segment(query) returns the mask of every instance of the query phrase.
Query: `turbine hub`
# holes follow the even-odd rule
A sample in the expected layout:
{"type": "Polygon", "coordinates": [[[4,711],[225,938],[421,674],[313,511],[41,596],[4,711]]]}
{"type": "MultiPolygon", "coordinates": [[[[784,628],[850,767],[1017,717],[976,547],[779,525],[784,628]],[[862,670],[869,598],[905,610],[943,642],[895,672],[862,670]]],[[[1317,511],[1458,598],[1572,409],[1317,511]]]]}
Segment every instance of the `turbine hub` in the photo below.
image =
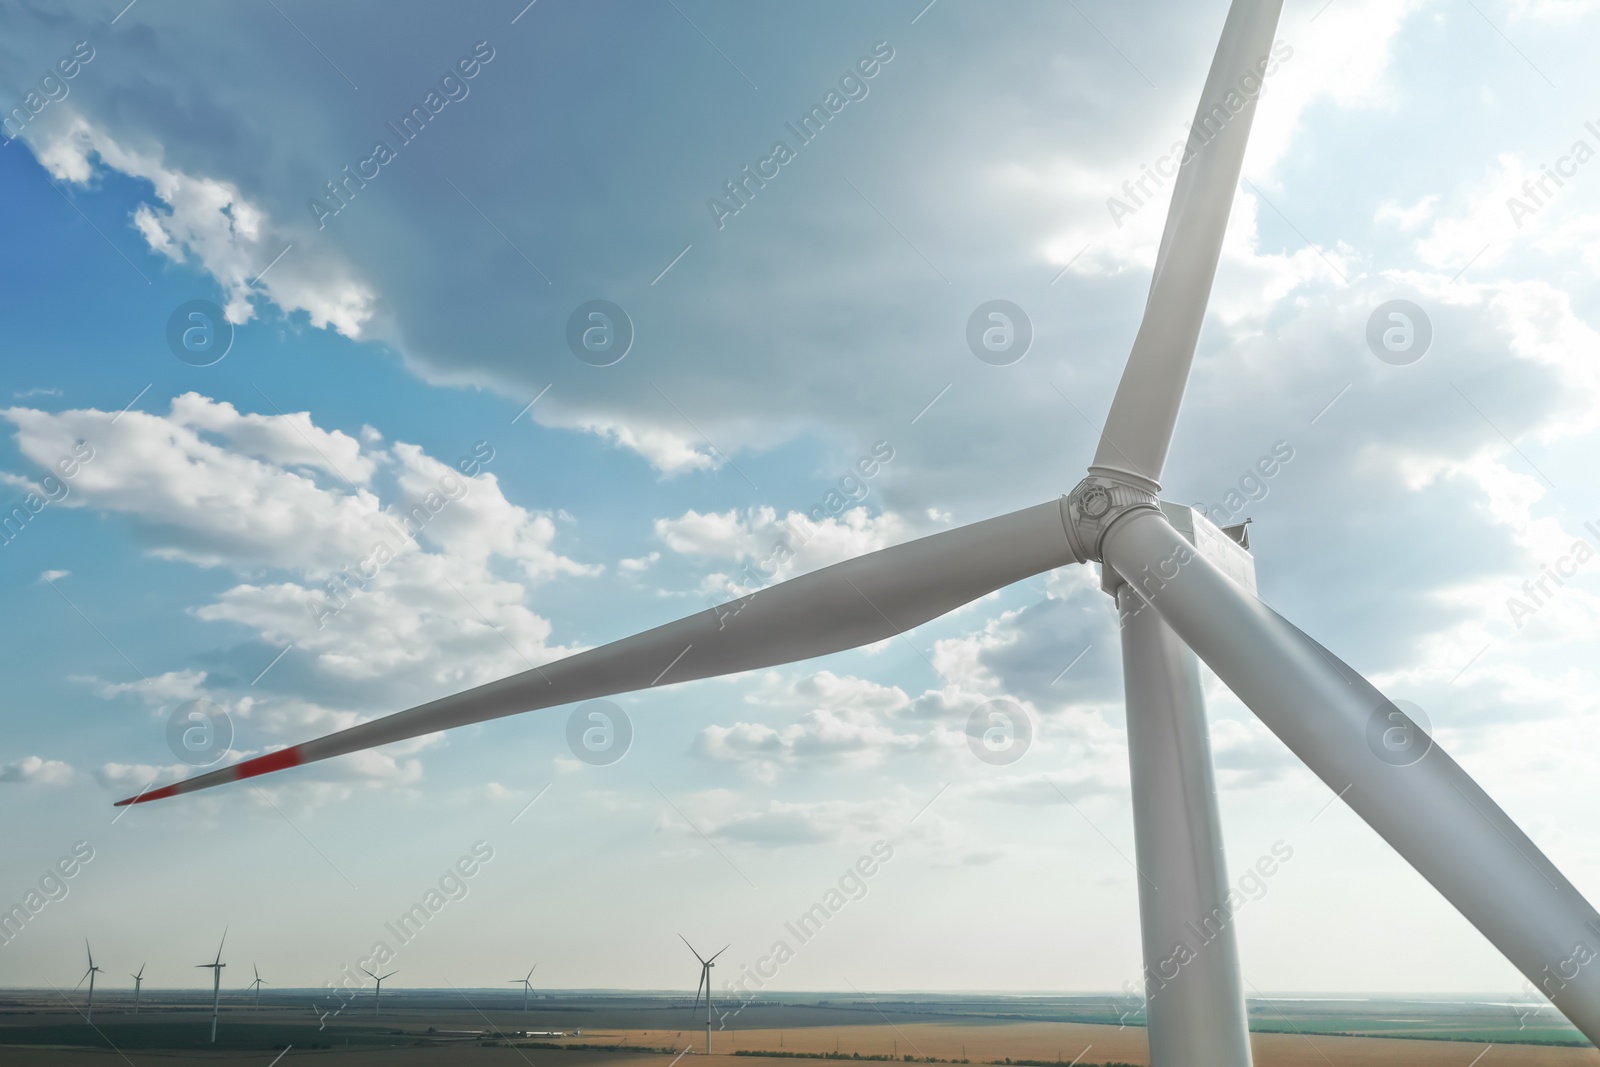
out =
{"type": "Polygon", "coordinates": [[[1101,545],[1105,535],[1113,525],[1132,512],[1143,509],[1160,511],[1156,495],[1148,489],[1129,481],[1099,473],[1091,473],[1062,499],[1063,520],[1069,541],[1077,554],[1082,560],[1100,562],[1102,558],[1101,545]]]}

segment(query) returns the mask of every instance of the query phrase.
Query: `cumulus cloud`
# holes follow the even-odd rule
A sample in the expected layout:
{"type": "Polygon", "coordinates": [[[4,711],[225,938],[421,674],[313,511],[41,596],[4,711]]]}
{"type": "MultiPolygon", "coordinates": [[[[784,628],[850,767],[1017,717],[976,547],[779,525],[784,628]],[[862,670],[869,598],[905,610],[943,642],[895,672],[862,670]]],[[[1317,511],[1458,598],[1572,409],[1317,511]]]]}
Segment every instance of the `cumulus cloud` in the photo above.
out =
{"type": "Polygon", "coordinates": [[[214,277],[224,290],[228,321],[240,325],[255,316],[255,300],[269,301],[288,313],[305,310],[313,327],[335,329],[349,337],[361,337],[363,325],[372,317],[375,294],[335,258],[287,255],[275,261],[290,243],[287,232],[275,226],[261,206],[243,193],[234,181],[191,173],[166,165],[160,154],[131,148],[108,131],[75,114],[70,120],[29,131],[37,158],[57,180],[86,186],[101,166],[149,183],[159,204],[139,203],[131,222],[153,251],[179,264],[192,260],[214,277]]]}
{"type": "Polygon", "coordinates": [[[566,420],[557,419],[558,424],[569,424],[601,437],[618,447],[629,449],[646,459],[653,467],[667,475],[675,475],[697,470],[708,470],[720,466],[725,460],[719,454],[697,442],[690,433],[643,425],[626,423],[603,418],[580,418],[566,420]]]}
{"type": "Polygon", "coordinates": [[[510,504],[488,470],[469,477],[403,441],[384,449],[380,437],[364,444],[338,430],[318,428],[307,413],[261,415],[236,411],[233,405],[188,392],[174,399],[166,416],[129,411],[114,420],[111,413],[86,408],[53,413],[24,407],[0,410],[15,429],[17,445],[24,456],[46,470],[77,448],[82,456],[63,504],[126,514],[139,522],[154,554],[206,566],[275,567],[315,576],[329,575],[367,559],[376,540],[389,540],[397,553],[421,539],[435,549],[481,568],[493,557],[514,561],[530,580],[598,572],[551,549],[557,530],[550,516],[510,504]],[[379,468],[392,472],[392,489],[374,486],[379,468]]]}
{"type": "Polygon", "coordinates": [[[101,698],[110,699],[124,695],[131,695],[150,705],[160,705],[196,699],[204,695],[207,672],[195,668],[164,673],[135,682],[119,683],[106,683],[93,678],[76,678],[94,685],[101,698]]]}
{"type": "Polygon", "coordinates": [[[35,755],[30,755],[0,766],[0,783],[48,785],[58,785],[68,783],[74,774],[70,765],[62,761],[44,759],[35,755]]]}
{"type": "Polygon", "coordinates": [[[780,768],[806,766],[846,769],[873,766],[889,756],[928,747],[931,741],[919,731],[898,730],[891,719],[911,705],[910,697],[898,689],[855,678],[842,678],[826,671],[786,682],[778,673],[767,673],[760,688],[748,698],[752,705],[791,711],[803,707],[797,719],[775,727],[758,721],[708,726],[695,737],[691,751],[705,759],[740,765],[765,782],[773,780],[780,768]]]}
{"type": "Polygon", "coordinates": [[[377,524],[380,502],[369,489],[336,487],[316,474],[370,480],[375,460],[362,454],[359,443],[338,431],[323,431],[311,425],[308,416],[242,415],[231,405],[190,393],[174,398],[167,416],[128,411],[113,421],[115,413],[83,408],[59,412],[14,407],[0,412],[15,428],[17,447],[28,460],[50,471],[63,456],[81,459],[62,504],[127,514],[141,521],[155,555],[213,567],[227,563],[334,570],[358,557],[377,524]]]}
{"type": "MultiPolygon", "coordinates": [[[[488,469],[494,450],[481,441],[461,470],[405,442],[388,443],[368,426],[358,438],[318,426],[306,413],[259,415],[192,393],[177,397],[165,415],[10,408],[0,413],[14,428],[20,453],[45,469],[66,453],[84,456],[61,503],[131,518],[147,551],[158,557],[252,574],[193,609],[194,617],[245,633],[260,651],[239,650],[220,668],[184,668],[126,684],[85,679],[104,699],[132,698],[162,716],[184,701],[207,698],[268,743],[293,742],[353,725],[376,710],[417,703],[417,694],[453,691],[531,668],[571,650],[551,640],[552,624],[527,605],[528,583],[597,575],[602,568],[574,561],[555,547],[562,534],[553,516],[512,504],[488,469]]],[[[317,777],[410,785],[421,773],[419,761],[393,747],[314,772],[317,777]]],[[[118,767],[103,770],[100,780],[121,785],[140,774],[170,777],[171,768],[118,767]]]]}
{"type": "Polygon", "coordinates": [[[794,510],[782,516],[770,505],[708,513],[691,510],[676,518],[656,519],[654,527],[655,536],[674,552],[701,561],[735,565],[735,571],[712,571],[702,581],[703,592],[728,597],[743,595],[763,585],[788,578],[911,539],[919,531],[898,513],[873,514],[865,507],[852,507],[818,522],[794,510]]]}
{"type": "Polygon", "coordinates": [[[190,776],[195,768],[183,763],[163,765],[111,762],[106,762],[94,772],[95,778],[103,785],[115,791],[127,791],[130,795],[152,785],[161,785],[190,776]]]}
{"type": "Polygon", "coordinates": [[[552,547],[557,532],[552,516],[532,512],[511,503],[502,493],[497,476],[487,470],[470,480],[463,479],[453,467],[430,456],[417,446],[397,442],[391,451],[398,467],[397,482],[402,500],[423,501],[431,494],[449,496],[458,484],[465,486],[459,499],[431,515],[425,529],[426,540],[441,553],[483,566],[492,556],[515,562],[531,582],[559,575],[588,576],[599,574],[601,567],[580,564],[557,553],[552,547]]]}

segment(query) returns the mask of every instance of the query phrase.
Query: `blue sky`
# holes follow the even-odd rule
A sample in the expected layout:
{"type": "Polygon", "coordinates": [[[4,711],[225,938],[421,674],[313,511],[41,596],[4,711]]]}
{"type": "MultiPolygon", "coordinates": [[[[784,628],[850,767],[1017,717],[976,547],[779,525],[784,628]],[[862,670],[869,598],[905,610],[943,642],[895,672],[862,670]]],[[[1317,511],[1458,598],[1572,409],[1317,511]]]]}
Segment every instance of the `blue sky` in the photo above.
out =
{"type": "MultiPolygon", "coordinates": [[[[782,971],[773,988],[1110,990],[1139,977],[1136,893],[1114,612],[1084,569],[1031,579],[884,645],[778,670],[618,698],[636,734],[621,762],[591,767],[566,747],[567,708],[507,719],[116,815],[111,800],[189,773],[166,743],[173,710],[202,698],[228,713],[235,755],[255,755],[616,638],[736,595],[790,512],[809,513],[876,447],[894,453],[783,575],[1058,496],[1082,476],[1142,309],[1166,198],[1114,220],[1106,202],[1158,161],[1189,119],[1225,13],[1222,5],[889,4],[537,3],[446,14],[419,6],[270,4],[195,14],[147,2],[8,10],[0,40],[0,105],[20,107],[81,41],[93,52],[0,151],[5,394],[0,400],[0,478],[19,502],[80,439],[95,453],[0,552],[6,602],[0,774],[8,904],[81,840],[95,855],[0,953],[0,985],[71,984],[85,935],[106,967],[192,985],[219,934],[279,986],[332,980],[479,840],[494,854],[397,960],[399,985],[491,984],[527,969],[559,988],[689,986],[679,932],[751,963],[876,840],[894,847],[866,893],[782,971]],[[380,509],[420,500],[475,449],[494,456],[362,594],[320,628],[306,602],[332,575],[366,557],[380,509]],[[1036,723],[1032,748],[1009,767],[973,759],[964,734],[971,710],[999,696],[1021,703],[1036,723]],[[1035,337],[1021,361],[994,367],[967,349],[968,315],[997,297],[1023,307],[1035,337]],[[636,337],[620,363],[593,367],[567,348],[568,317],[596,298],[624,308],[636,337]],[[193,299],[224,307],[235,334],[225,359],[196,368],[167,347],[168,318],[193,299]],[[707,205],[781,139],[794,155],[729,218],[707,205]],[[382,138],[394,152],[333,216],[309,204],[382,138]],[[822,133],[804,145],[787,129],[834,89],[844,99],[822,133]],[[388,129],[432,93],[438,110],[409,144],[388,129]]],[[[1600,103],[1584,87],[1597,14],[1588,2],[1384,3],[1289,3],[1278,34],[1288,53],[1267,81],[1163,495],[1216,506],[1281,441],[1294,455],[1249,503],[1262,596],[1385,689],[1424,708],[1439,738],[1591,898],[1598,893],[1594,575],[1585,568],[1519,619],[1507,601],[1594,532],[1600,163],[1571,160],[1577,140],[1600,150],[1600,103]],[[1391,366],[1366,346],[1368,317],[1394,298],[1422,307],[1434,337],[1421,361],[1391,366]],[[1569,172],[1528,214],[1507,206],[1546,165],[1569,172]]],[[[1319,783],[1207,675],[1230,861],[1240,871],[1282,841],[1294,854],[1238,919],[1245,976],[1260,990],[1502,990],[1521,985],[1507,963],[1319,783]]]]}

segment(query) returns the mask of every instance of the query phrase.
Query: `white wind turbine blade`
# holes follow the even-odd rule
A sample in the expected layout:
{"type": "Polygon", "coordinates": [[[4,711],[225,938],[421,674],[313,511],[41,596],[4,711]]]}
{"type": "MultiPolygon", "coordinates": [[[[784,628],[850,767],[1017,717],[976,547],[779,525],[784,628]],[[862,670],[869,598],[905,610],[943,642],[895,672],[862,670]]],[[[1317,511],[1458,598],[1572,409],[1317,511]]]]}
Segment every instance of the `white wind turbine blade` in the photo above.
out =
{"type": "Polygon", "coordinates": [[[1235,0],[1228,14],[1175,183],[1144,315],[1112,404],[1094,460],[1094,467],[1128,476],[1154,491],[1163,469],[1209,297],[1264,72],[1269,60],[1282,0],[1235,0]],[[1243,102],[1236,114],[1227,105],[1230,99],[1243,102]]]}
{"type": "Polygon", "coordinates": [[[865,645],[899,634],[1007,585],[1080,559],[1067,541],[1060,501],[1049,502],[861,556],[760,590],[744,598],[505,679],[117,802],[118,806],[156,800],[458,726],[567,703],[794,662],[865,645]]]}
{"type": "Polygon", "coordinates": [[[1360,675],[1240,587],[1185,541],[1157,511],[1135,511],[1111,528],[1102,545],[1105,559],[1184,640],[1288,747],[1497,947],[1592,1042],[1600,1038],[1600,915],[1463,769],[1360,675]]]}

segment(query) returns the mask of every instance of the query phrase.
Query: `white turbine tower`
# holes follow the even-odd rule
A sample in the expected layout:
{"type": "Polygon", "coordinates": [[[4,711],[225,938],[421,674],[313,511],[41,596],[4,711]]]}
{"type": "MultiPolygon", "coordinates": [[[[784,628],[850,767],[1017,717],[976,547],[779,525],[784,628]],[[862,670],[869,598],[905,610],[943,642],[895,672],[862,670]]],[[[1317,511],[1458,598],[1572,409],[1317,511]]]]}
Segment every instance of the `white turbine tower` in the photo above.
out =
{"type": "Polygon", "coordinates": [[[691,944],[680,934],[679,936],[701,964],[700,982],[697,988],[696,998],[693,1007],[698,1007],[703,989],[706,1008],[706,1054],[711,1054],[711,1045],[713,1018],[713,1008],[711,996],[711,984],[710,973],[715,960],[730,946],[726,946],[708,959],[701,957],[691,944]]]}
{"type": "Polygon", "coordinates": [[[137,1015],[139,1011],[140,1000],[142,988],[142,973],[145,968],[145,964],[141,964],[141,967],[137,973],[130,973],[130,977],[134,979],[136,984],[133,1014],[137,1015]]]}
{"type": "Polygon", "coordinates": [[[529,1004],[529,993],[531,989],[531,975],[536,969],[536,963],[523,979],[517,979],[509,980],[507,984],[522,984],[524,992],[524,1001],[523,1010],[526,1014],[529,1004]]]}
{"type": "Polygon", "coordinates": [[[463,725],[542,708],[794,662],[885,640],[1017,581],[1069,564],[1096,562],[1120,613],[1144,955],[1149,973],[1166,976],[1174,944],[1208,930],[1204,943],[1147,1005],[1151,1058],[1156,1067],[1240,1067],[1251,1060],[1196,655],[1320,778],[1448,900],[1589,1038],[1600,1044],[1600,966],[1582,966],[1600,947],[1600,915],[1461,767],[1376,687],[1253,595],[1247,551],[1189,509],[1161,503],[1156,495],[1205,312],[1282,0],[1232,0],[1176,177],[1145,312],[1086,477],[1060,499],[854,558],[761,590],[747,597],[489,684],[121,801],[147,802],[463,725]]]}
{"type": "Polygon", "coordinates": [[[247,988],[254,989],[254,997],[253,1010],[259,1010],[259,998],[260,986],[268,983],[260,977],[258,969],[253,962],[254,981],[247,988]]]}
{"type": "Polygon", "coordinates": [[[208,968],[213,970],[214,987],[213,992],[213,1010],[211,1020],[210,1042],[215,1044],[217,1032],[220,995],[220,971],[227,965],[222,963],[220,958],[227,931],[227,927],[219,943],[218,952],[214,961],[208,964],[195,965],[199,968],[208,968]]]}
{"type": "Polygon", "coordinates": [[[374,1008],[375,1017],[379,1012],[381,997],[381,988],[382,982],[398,972],[393,972],[380,976],[364,968],[360,968],[376,981],[374,1008]]]}
{"type": "Polygon", "coordinates": [[[81,986],[86,977],[89,983],[85,1017],[87,1022],[92,1023],[93,996],[96,974],[103,969],[95,965],[92,955],[92,951],[86,938],[86,951],[88,958],[88,967],[84,975],[77,985],[81,986]]]}

